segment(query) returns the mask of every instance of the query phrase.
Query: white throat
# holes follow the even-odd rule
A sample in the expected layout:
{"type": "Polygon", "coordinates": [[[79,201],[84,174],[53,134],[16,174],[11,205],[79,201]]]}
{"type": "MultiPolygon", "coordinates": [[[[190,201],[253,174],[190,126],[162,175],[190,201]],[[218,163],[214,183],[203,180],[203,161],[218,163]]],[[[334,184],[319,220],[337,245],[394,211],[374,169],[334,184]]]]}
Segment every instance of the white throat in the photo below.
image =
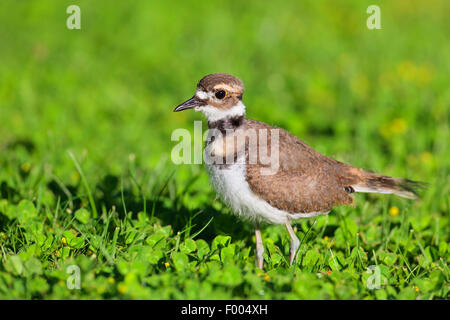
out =
{"type": "Polygon", "coordinates": [[[195,108],[195,111],[199,111],[201,112],[207,117],[208,121],[216,121],[227,118],[227,117],[240,116],[245,115],[245,106],[240,100],[239,103],[231,108],[226,110],[221,110],[215,107],[207,105],[206,106],[198,107],[195,108]]]}

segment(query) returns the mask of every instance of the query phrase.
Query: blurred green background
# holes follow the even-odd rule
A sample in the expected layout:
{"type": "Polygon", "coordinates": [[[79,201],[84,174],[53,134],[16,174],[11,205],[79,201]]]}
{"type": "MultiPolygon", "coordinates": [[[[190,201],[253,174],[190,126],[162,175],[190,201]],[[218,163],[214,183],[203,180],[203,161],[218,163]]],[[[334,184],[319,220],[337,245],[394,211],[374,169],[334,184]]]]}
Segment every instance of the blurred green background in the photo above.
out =
{"type": "MultiPolygon", "coordinates": [[[[193,132],[193,121],[202,119],[202,115],[192,112],[172,113],[175,106],[193,95],[197,81],[207,74],[217,72],[230,73],[242,79],[247,87],[244,97],[248,117],[285,128],[322,153],[348,163],[387,174],[429,182],[430,187],[421,203],[367,196],[360,196],[356,217],[365,212],[368,223],[376,214],[361,210],[365,198],[383,213],[394,205],[400,209],[417,207],[417,220],[427,215],[429,229],[424,241],[431,244],[438,230],[442,233],[435,246],[447,239],[450,152],[448,147],[450,98],[449,81],[450,62],[449,1],[285,1],[281,3],[261,1],[74,1],[25,1],[3,0],[0,4],[0,178],[1,191],[0,221],[2,260],[6,265],[9,256],[24,251],[37,240],[20,238],[20,213],[11,213],[22,200],[29,200],[36,209],[33,213],[41,223],[40,228],[56,230],[55,243],[71,225],[70,212],[86,207],[95,216],[90,197],[103,219],[108,212],[118,212],[117,223],[122,223],[126,208],[125,194],[136,200],[136,211],[149,212],[157,196],[176,222],[181,208],[190,214],[208,208],[205,219],[230,214],[215,198],[201,165],[173,165],[169,154],[176,143],[169,138],[174,129],[185,128],[193,132]],[[81,7],[81,30],[68,30],[66,7],[75,3],[81,7]],[[381,31],[366,28],[367,7],[377,3],[381,9],[381,31]],[[440,221],[439,228],[433,230],[435,221],[440,221]],[[70,159],[69,150],[77,160],[70,159]]],[[[17,281],[27,283],[27,276],[2,266],[5,279],[0,289],[6,297],[72,297],[67,293],[54,293],[51,274],[43,277],[49,284],[48,291],[25,294],[15,287],[17,281]]],[[[57,269],[59,258],[54,255],[55,246],[45,255],[39,253],[22,256],[22,262],[32,256],[39,260],[43,270],[57,269]]],[[[219,233],[235,236],[236,220],[220,226],[214,220],[208,227],[210,238],[219,233]]],[[[87,290],[80,297],[126,297],[126,291],[115,288],[110,295],[87,290]]],[[[255,297],[252,292],[221,289],[220,294],[211,297],[255,297]]],[[[242,234],[242,247],[251,247],[251,226],[243,226],[236,234],[242,234]]],[[[188,296],[160,292],[148,297],[164,298],[188,296]]],[[[87,247],[70,253],[71,258],[88,255],[87,247]]],[[[362,298],[367,292],[348,296],[330,295],[336,298],[362,298]]],[[[162,267],[144,271],[148,275],[163,273],[162,267]]],[[[160,226],[172,224],[175,243],[177,227],[167,219],[160,226]]],[[[292,298],[305,298],[300,290],[292,298]]],[[[267,298],[285,298],[275,293],[267,298]]],[[[82,233],[86,239],[93,229],[82,233]]],[[[158,217],[158,210],[153,210],[152,217],[158,217]]],[[[411,255],[413,260],[423,251],[411,255]]],[[[388,293],[379,297],[396,297],[388,293]]]]}

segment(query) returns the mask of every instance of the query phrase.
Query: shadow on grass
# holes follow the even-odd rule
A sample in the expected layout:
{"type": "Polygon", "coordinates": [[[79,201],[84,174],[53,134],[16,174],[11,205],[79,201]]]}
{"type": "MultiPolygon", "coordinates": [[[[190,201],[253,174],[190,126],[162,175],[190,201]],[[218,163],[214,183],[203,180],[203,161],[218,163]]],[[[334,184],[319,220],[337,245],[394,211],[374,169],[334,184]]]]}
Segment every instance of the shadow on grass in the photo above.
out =
{"type": "MultiPolygon", "coordinates": [[[[144,208],[148,217],[158,219],[163,226],[170,225],[174,233],[183,232],[190,227],[189,233],[191,236],[201,231],[195,238],[204,240],[210,243],[218,234],[227,235],[232,235],[233,241],[238,240],[250,240],[253,233],[253,225],[249,222],[243,222],[233,215],[229,213],[219,212],[210,205],[200,207],[193,210],[186,207],[182,202],[180,197],[171,202],[167,193],[163,192],[158,196],[153,199],[143,200],[142,196],[136,194],[136,191],[129,187],[120,187],[120,177],[110,175],[106,175],[97,185],[94,194],[94,199],[98,212],[100,208],[110,209],[115,207],[120,219],[125,219],[125,210],[132,214],[132,218],[137,219],[138,212],[144,212],[144,208]]],[[[54,195],[60,199],[61,203],[66,206],[70,206],[73,211],[79,209],[82,205],[82,201],[78,198],[71,196],[80,194],[81,185],[63,185],[55,180],[51,180],[47,185],[54,195]]]]}
{"type": "MultiPolygon", "coordinates": [[[[156,218],[163,226],[170,225],[175,233],[182,232],[188,232],[191,236],[201,231],[195,238],[210,242],[218,235],[232,235],[233,240],[250,240],[254,229],[251,222],[243,222],[229,212],[221,212],[217,210],[210,204],[202,204],[199,208],[189,209],[183,204],[182,195],[171,197],[167,189],[167,184],[175,181],[170,177],[165,184],[155,185],[146,191],[138,191],[136,181],[132,182],[131,176],[125,177],[127,181],[123,184],[120,176],[108,174],[98,180],[92,192],[97,211],[100,213],[105,211],[110,212],[114,207],[121,220],[125,218],[126,212],[131,213],[133,219],[137,218],[137,213],[145,211],[148,216],[156,218]],[[143,195],[148,198],[143,200],[143,195]]],[[[41,179],[45,179],[45,188],[53,194],[56,201],[46,208],[52,211],[61,210],[59,217],[63,218],[68,207],[73,212],[83,207],[89,208],[87,193],[80,180],[77,184],[69,184],[50,173],[50,175],[42,171],[39,175],[41,179]]],[[[29,199],[36,203],[39,202],[36,198],[30,199],[30,191],[37,195],[39,190],[26,190],[26,188],[15,188],[9,181],[0,181],[0,199],[7,199],[9,204],[17,204],[23,199],[29,199]]],[[[30,156],[35,151],[35,147],[31,140],[20,139],[1,146],[12,155],[20,150],[30,156]]],[[[14,168],[19,165],[15,157],[7,158],[4,165],[14,168]]],[[[9,222],[6,216],[0,213],[0,230],[4,230],[9,222]]],[[[27,186],[27,180],[32,179],[27,175],[21,175],[22,184],[27,186]]],[[[37,188],[39,184],[35,182],[33,187],[37,188]]],[[[185,193],[190,191],[183,186],[185,193]]],[[[187,186],[192,185],[195,178],[187,186]]],[[[160,176],[165,176],[163,170],[160,176]]],[[[145,174],[140,180],[145,180],[145,174]]]]}

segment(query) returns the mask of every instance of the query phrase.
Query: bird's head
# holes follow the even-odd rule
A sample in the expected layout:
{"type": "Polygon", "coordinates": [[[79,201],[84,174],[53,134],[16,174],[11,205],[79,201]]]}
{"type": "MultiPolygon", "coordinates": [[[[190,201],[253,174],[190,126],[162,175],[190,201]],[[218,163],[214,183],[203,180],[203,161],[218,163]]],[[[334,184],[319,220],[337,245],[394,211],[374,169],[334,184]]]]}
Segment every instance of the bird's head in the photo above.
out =
{"type": "Polygon", "coordinates": [[[242,102],[242,97],[244,89],[243,81],[229,74],[216,73],[214,74],[210,74],[204,77],[199,81],[195,95],[190,99],[181,104],[175,108],[174,112],[190,109],[194,109],[196,111],[200,111],[205,114],[209,121],[219,120],[229,116],[244,115],[245,113],[245,107],[242,102]]]}

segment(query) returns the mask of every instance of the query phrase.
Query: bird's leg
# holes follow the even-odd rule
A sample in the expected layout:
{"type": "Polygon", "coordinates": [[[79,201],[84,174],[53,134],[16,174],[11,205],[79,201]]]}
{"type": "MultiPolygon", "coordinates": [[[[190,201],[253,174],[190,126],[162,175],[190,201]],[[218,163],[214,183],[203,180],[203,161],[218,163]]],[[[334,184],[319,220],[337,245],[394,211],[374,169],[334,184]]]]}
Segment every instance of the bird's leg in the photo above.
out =
{"type": "Polygon", "coordinates": [[[263,269],[263,258],[264,248],[262,240],[261,233],[259,225],[260,224],[256,224],[255,234],[256,238],[256,252],[257,264],[258,268],[263,269]]]}
{"type": "Polygon", "coordinates": [[[297,251],[299,247],[300,243],[300,242],[294,231],[291,226],[290,222],[286,222],[285,226],[290,236],[290,264],[291,266],[293,262],[296,257],[297,251]]]}

